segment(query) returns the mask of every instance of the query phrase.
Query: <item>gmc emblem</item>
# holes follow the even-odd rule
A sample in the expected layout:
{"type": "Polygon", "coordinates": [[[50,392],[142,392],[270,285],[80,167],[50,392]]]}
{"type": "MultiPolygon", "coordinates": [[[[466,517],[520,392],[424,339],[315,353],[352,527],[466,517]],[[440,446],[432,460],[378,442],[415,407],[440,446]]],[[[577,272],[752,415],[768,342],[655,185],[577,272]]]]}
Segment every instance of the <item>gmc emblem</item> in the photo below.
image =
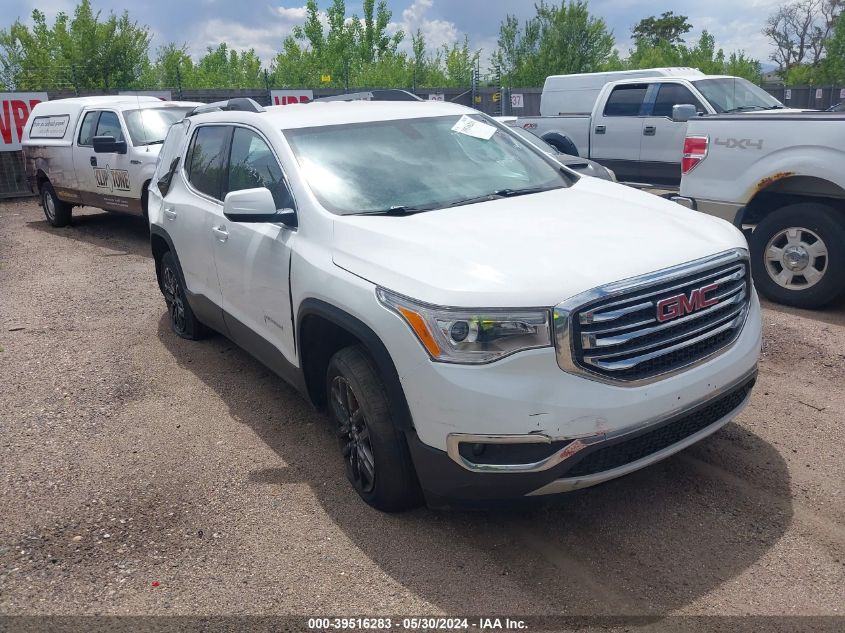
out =
{"type": "Polygon", "coordinates": [[[658,301],[657,306],[657,320],[660,322],[666,322],[711,306],[716,305],[720,300],[712,296],[708,298],[706,293],[711,293],[718,288],[718,284],[711,284],[694,290],[689,295],[681,294],[658,301]]]}

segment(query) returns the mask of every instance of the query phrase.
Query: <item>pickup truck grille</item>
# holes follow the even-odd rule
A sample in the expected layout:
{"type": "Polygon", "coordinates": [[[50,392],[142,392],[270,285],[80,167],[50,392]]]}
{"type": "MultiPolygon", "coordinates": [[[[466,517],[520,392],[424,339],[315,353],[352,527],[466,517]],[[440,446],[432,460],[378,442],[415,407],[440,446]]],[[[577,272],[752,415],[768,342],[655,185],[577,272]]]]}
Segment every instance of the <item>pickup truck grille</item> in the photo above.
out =
{"type": "Polygon", "coordinates": [[[750,275],[746,252],[737,250],[704,260],[592,291],[583,303],[571,309],[558,305],[555,321],[559,364],[563,369],[609,381],[632,382],[648,381],[699,362],[735,341],[746,319],[751,293],[750,275]]]}

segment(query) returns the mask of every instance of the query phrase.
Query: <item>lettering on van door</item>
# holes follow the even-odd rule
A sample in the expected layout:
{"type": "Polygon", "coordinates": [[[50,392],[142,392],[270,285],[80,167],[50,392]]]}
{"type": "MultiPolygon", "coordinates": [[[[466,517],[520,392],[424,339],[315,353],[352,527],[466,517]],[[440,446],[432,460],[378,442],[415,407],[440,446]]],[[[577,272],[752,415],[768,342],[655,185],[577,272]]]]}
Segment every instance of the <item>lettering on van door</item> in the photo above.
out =
{"type": "Polygon", "coordinates": [[[95,167],[94,172],[96,187],[103,189],[107,189],[110,191],[130,191],[131,187],[129,175],[127,170],[111,169],[108,165],[104,168],[95,167]]]}

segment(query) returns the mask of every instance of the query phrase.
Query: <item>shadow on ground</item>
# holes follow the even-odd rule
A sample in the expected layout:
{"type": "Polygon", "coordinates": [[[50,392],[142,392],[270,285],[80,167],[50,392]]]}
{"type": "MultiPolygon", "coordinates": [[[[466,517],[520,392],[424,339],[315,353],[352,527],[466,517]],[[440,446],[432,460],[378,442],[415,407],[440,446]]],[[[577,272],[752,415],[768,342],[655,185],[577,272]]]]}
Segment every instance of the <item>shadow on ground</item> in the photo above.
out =
{"type": "Polygon", "coordinates": [[[28,222],[27,227],[52,234],[68,239],[115,251],[115,254],[130,254],[151,257],[148,222],[145,217],[118,213],[111,213],[88,208],[83,212],[74,211],[72,221],[69,226],[58,228],[50,226],[44,218],[28,222]]]}
{"type": "Polygon", "coordinates": [[[771,445],[734,423],[698,445],[666,461],[605,485],[560,497],[544,507],[530,509],[440,513],[422,509],[399,515],[383,515],[362,503],[347,483],[334,436],[323,416],[311,410],[294,390],[222,336],[191,345],[174,337],[165,313],[159,323],[159,338],[182,368],[193,373],[221,397],[235,419],[251,428],[279,456],[285,467],[251,472],[257,495],[267,486],[307,482],[329,516],[372,561],[410,591],[448,613],[597,614],[663,614],[689,604],[735,577],[763,557],[785,532],[793,515],[786,462],[771,445]],[[730,484],[742,477],[742,486],[730,484]]]}

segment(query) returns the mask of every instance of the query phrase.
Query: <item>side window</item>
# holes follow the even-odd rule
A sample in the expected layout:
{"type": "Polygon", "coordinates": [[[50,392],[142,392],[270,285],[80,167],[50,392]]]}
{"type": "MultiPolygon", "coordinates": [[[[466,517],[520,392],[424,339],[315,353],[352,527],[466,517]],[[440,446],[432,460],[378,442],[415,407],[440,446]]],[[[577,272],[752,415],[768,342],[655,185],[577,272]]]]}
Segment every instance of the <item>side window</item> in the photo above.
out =
{"type": "Polygon", "coordinates": [[[259,135],[245,128],[236,127],[233,135],[228,174],[228,183],[227,192],[245,189],[265,187],[271,191],[277,209],[293,208],[293,199],[285,183],[281,167],[267,144],[259,135]]]}
{"type": "Polygon", "coordinates": [[[83,146],[91,146],[93,143],[93,139],[97,118],[101,112],[97,111],[93,111],[85,114],[80,129],[78,140],[78,145],[83,146]]]}
{"type": "Polygon", "coordinates": [[[158,188],[163,197],[169,190],[173,175],[177,170],[179,162],[179,152],[185,137],[186,129],[186,124],[179,122],[173,125],[168,132],[163,144],[157,160],[156,169],[152,179],[158,188]]]}
{"type": "Polygon", "coordinates": [[[623,85],[615,87],[607,101],[604,111],[604,116],[623,116],[634,117],[639,116],[640,112],[647,90],[647,84],[634,84],[630,85],[623,85]]]}
{"type": "Polygon", "coordinates": [[[95,136],[111,136],[117,141],[123,141],[124,137],[118,116],[115,112],[107,111],[103,111],[99,119],[95,136]]]}
{"type": "Polygon", "coordinates": [[[672,109],[674,105],[690,104],[695,106],[698,112],[704,112],[705,110],[699,101],[686,86],[680,84],[670,83],[661,84],[653,107],[652,116],[672,117],[672,109]]]}
{"type": "Polygon", "coordinates": [[[196,130],[186,157],[186,171],[189,181],[194,188],[201,192],[218,200],[222,200],[223,181],[226,165],[225,161],[228,143],[232,128],[227,126],[203,126],[196,130]]]}

